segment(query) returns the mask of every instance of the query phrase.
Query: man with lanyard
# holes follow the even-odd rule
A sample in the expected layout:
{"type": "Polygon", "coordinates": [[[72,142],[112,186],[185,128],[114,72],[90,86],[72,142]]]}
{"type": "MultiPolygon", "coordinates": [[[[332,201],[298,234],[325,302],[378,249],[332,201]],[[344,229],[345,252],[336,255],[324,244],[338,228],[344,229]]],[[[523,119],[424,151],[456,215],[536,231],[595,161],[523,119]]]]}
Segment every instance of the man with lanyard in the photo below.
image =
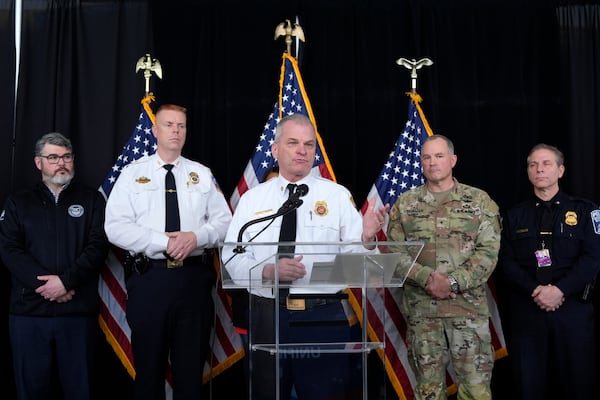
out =
{"type": "Polygon", "coordinates": [[[538,144],[532,148],[527,158],[527,173],[533,188],[534,196],[507,211],[504,216],[501,247],[496,275],[500,304],[505,307],[503,315],[509,355],[514,379],[515,399],[527,400],[557,398],[576,400],[596,398],[596,362],[593,306],[590,301],[591,283],[600,268],[600,211],[589,201],[567,195],[559,189],[559,180],[565,172],[563,153],[555,147],[545,144],[538,144]]]}

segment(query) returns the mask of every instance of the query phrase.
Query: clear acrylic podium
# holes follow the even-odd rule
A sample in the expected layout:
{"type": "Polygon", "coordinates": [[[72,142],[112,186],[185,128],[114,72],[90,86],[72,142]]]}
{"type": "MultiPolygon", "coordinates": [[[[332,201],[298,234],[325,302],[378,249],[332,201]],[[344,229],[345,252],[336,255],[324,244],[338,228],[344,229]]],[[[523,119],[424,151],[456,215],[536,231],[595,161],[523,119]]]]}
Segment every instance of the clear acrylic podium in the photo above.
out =
{"type": "MultiPolygon", "coordinates": [[[[341,368],[347,363],[348,374],[344,376],[351,380],[351,393],[345,398],[367,400],[369,383],[367,357],[371,351],[376,350],[385,363],[385,326],[386,288],[401,288],[423,246],[423,242],[386,242],[305,242],[285,243],[295,247],[294,253],[278,253],[278,243],[259,243],[249,242],[223,243],[220,250],[222,284],[224,289],[247,289],[249,297],[249,316],[248,343],[250,399],[258,399],[255,395],[267,385],[273,389],[273,399],[287,398],[281,393],[287,393],[301,372],[302,365],[310,365],[311,359],[328,370],[328,364],[334,369],[341,368]],[[292,282],[280,282],[278,278],[279,260],[283,257],[291,257],[303,256],[301,260],[306,269],[306,276],[292,282]],[[336,325],[346,324],[352,334],[347,337],[324,340],[322,336],[336,325]],[[276,279],[266,281],[262,276],[263,267],[273,263],[276,279]],[[373,313],[378,315],[381,324],[365,324],[373,313]],[[329,305],[337,303],[335,317],[329,317],[329,305]],[[286,367],[294,365],[294,376],[288,375],[286,367]],[[368,250],[366,246],[375,246],[375,250],[368,250]],[[264,368],[265,362],[269,362],[270,368],[264,368]]],[[[327,387],[329,377],[323,379],[322,386],[327,387]]]]}

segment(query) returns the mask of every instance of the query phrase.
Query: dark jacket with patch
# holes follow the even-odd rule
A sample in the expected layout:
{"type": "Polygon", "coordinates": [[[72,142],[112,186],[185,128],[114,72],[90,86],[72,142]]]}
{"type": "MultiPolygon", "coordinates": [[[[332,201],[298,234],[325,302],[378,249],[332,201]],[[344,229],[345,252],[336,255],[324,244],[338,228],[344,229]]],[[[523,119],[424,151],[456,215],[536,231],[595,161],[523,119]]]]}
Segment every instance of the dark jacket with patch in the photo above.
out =
{"type": "Polygon", "coordinates": [[[108,243],[103,229],[105,201],[98,191],[72,182],[61,192],[57,202],[46,185],[40,182],[31,190],[24,191],[8,197],[0,220],[0,252],[4,264],[11,273],[10,313],[19,315],[38,316],[58,316],[96,314],[99,310],[98,280],[100,267],[104,264],[108,249],[108,243]],[[41,275],[58,275],[67,291],[74,289],[75,293],[72,300],[64,303],[50,302],[35,292],[35,289],[45,283],[35,278],[41,275]]]}
{"type": "Polygon", "coordinates": [[[508,287],[525,295],[530,295],[539,284],[554,284],[567,296],[580,295],[586,285],[593,280],[600,268],[600,236],[594,228],[600,213],[592,202],[559,192],[550,202],[549,206],[552,212],[551,234],[541,234],[539,226],[544,204],[535,197],[518,205],[503,213],[501,246],[496,274],[508,287]],[[542,240],[549,250],[551,261],[551,266],[539,268],[535,254],[536,250],[542,249],[542,240]]]}

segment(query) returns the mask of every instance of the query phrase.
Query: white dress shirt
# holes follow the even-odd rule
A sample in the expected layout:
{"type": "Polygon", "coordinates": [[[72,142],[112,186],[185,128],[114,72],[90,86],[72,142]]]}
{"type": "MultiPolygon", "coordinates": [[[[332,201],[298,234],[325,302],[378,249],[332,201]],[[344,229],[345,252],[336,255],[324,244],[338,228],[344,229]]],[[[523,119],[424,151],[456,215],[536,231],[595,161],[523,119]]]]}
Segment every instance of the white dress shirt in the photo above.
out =
{"type": "MultiPolygon", "coordinates": [[[[164,163],[156,153],[151,156],[142,158],[127,165],[122,171],[109,196],[106,207],[105,230],[109,241],[115,245],[134,253],[143,253],[151,259],[165,259],[163,253],[166,249],[168,241],[165,231],[165,176],[167,171],[163,167],[164,163]]],[[[180,232],[195,232],[198,248],[192,252],[191,256],[201,254],[205,248],[217,247],[219,242],[223,240],[231,219],[230,209],[209,168],[201,164],[180,156],[174,163],[173,173],[175,177],[180,218],[180,232]]]]}
{"type": "MultiPolygon", "coordinates": [[[[356,208],[350,192],[344,187],[332,181],[310,175],[294,184],[306,184],[309,188],[308,193],[302,197],[303,203],[297,210],[297,225],[296,242],[321,242],[329,245],[297,245],[295,251],[297,255],[303,255],[302,262],[308,270],[305,277],[294,282],[296,288],[292,287],[289,293],[307,293],[316,291],[308,288],[313,262],[318,261],[332,261],[332,254],[348,252],[370,252],[360,245],[339,244],[342,242],[360,242],[362,233],[362,217],[356,208]]],[[[248,245],[242,253],[235,253],[235,247],[231,243],[238,242],[239,231],[248,221],[274,214],[288,198],[287,181],[280,175],[245,192],[239,202],[228,230],[222,252],[223,264],[233,280],[238,285],[247,287],[250,281],[254,286],[250,288],[251,293],[265,297],[273,297],[273,289],[260,286],[264,264],[275,262],[282,217],[278,217],[269,225],[270,221],[261,222],[250,226],[243,232],[240,242],[252,242],[258,245],[248,245]],[[262,245],[258,243],[270,243],[270,245],[262,245]]],[[[335,292],[343,288],[327,287],[316,292],[335,292]]]]}

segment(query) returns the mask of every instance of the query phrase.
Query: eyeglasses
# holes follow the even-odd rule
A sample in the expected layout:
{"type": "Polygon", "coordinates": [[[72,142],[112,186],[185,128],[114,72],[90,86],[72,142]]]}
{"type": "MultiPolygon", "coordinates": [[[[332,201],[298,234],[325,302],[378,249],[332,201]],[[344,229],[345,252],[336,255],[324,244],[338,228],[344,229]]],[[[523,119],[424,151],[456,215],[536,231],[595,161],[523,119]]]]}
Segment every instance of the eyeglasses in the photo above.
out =
{"type": "Polygon", "coordinates": [[[74,154],[70,153],[67,153],[61,156],[55,154],[51,154],[46,156],[43,155],[39,155],[39,157],[46,158],[49,164],[57,164],[61,158],[65,163],[69,163],[73,162],[74,158],[74,154]]]}

